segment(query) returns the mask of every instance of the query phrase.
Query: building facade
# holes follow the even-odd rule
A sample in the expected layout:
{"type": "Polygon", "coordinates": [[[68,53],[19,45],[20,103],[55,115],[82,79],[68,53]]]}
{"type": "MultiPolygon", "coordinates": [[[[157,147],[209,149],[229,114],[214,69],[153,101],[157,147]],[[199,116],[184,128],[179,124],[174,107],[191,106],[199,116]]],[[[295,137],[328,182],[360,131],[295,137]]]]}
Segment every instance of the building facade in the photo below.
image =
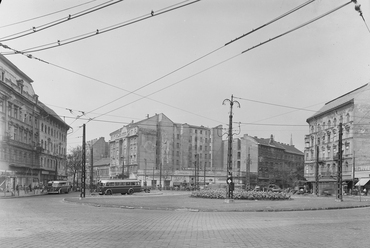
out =
{"type": "Polygon", "coordinates": [[[157,114],[144,120],[130,124],[119,129],[110,134],[111,138],[110,143],[110,176],[113,177],[123,174],[127,177],[132,177],[139,178],[149,186],[156,186],[169,187],[181,184],[195,184],[196,174],[200,169],[203,173],[203,181],[214,182],[217,170],[222,170],[221,160],[222,162],[222,146],[221,137],[216,135],[221,126],[213,128],[175,123],[163,114],[157,114]],[[211,177],[204,178],[204,171],[209,174],[214,175],[211,177]],[[198,171],[194,170],[198,167],[198,171]]]}
{"type": "MultiPolygon", "coordinates": [[[[291,144],[286,144],[275,141],[273,135],[269,138],[259,138],[255,136],[244,135],[243,137],[233,139],[232,146],[232,174],[235,183],[246,185],[246,188],[253,188],[256,186],[266,187],[270,184],[275,184],[283,188],[292,188],[297,180],[303,179],[304,158],[304,154],[291,144]]],[[[227,151],[228,141],[223,141],[224,149],[224,170],[226,170],[227,160],[227,151]]]]}
{"type": "Polygon", "coordinates": [[[106,179],[105,173],[108,166],[108,172],[109,170],[109,161],[107,165],[105,161],[109,160],[109,143],[105,141],[105,137],[101,137],[86,142],[86,179],[85,183],[91,186],[96,184],[98,180],[98,175],[103,175],[103,178],[106,179]],[[99,163],[98,165],[95,163],[99,163]]]}
{"type": "Polygon", "coordinates": [[[368,151],[370,148],[370,130],[369,126],[370,108],[370,86],[367,84],[363,86],[337,98],[327,103],[316,113],[307,119],[309,127],[309,133],[305,137],[305,176],[312,184],[313,192],[318,184],[318,194],[322,194],[324,190],[331,189],[332,193],[336,191],[337,187],[339,139],[339,127],[342,126],[342,179],[344,192],[348,192],[353,189],[356,182],[360,179],[370,179],[370,157],[368,151]]]}
{"type": "Polygon", "coordinates": [[[3,188],[12,189],[18,184],[23,186],[36,185],[46,182],[51,179],[57,179],[66,178],[66,146],[67,132],[69,128],[50,108],[40,102],[32,87],[32,80],[5,57],[0,54],[0,138],[1,142],[0,155],[0,183],[3,188]]]}

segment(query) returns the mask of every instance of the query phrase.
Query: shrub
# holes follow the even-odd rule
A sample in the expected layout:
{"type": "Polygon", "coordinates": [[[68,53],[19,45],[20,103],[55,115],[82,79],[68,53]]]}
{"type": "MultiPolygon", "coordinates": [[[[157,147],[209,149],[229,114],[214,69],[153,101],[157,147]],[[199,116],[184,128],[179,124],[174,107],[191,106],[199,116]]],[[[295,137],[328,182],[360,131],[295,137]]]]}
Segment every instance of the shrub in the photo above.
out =
{"type": "MultiPolygon", "coordinates": [[[[247,200],[287,200],[291,199],[291,195],[283,192],[274,192],[252,191],[247,191],[239,189],[235,189],[233,193],[234,199],[247,200]]],[[[191,193],[191,197],[205,198],[218,199],[225,199],[226,197],[226,189],[202,189],[204,190],[194,191],[191,193]]]]}

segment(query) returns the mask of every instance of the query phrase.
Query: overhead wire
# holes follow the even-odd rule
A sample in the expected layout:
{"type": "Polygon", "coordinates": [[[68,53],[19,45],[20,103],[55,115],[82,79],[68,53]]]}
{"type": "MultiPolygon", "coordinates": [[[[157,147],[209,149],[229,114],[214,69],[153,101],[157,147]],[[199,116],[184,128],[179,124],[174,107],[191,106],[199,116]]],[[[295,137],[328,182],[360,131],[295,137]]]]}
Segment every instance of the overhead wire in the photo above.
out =
{"type": "MultiPolygon", "coordinates": [[[[111,27],[107,27],[102,29],[97,29],[96,31],[77,36],[67,39],[42,45],[22,50],[24,52],[31,53],[58,47],[64,45],[68,44],[88,38],[100,34],[110,31],[114,30],[114,29],[123,27],[148,18],[165,13],[167,10],[164,8],[142,16],[122,23],[121,24],[117,24],[111,27]]],[[[226,43],[224,46],[226,46],[248,35],[253,33],[258,30],[269,25],[298,10],[315,1],[316,0],[310,0],[296,7],[266,23],[255,29],[254,29],[249,32],[238,37],[231,41],[226,43]]],[[[217,48],[214,52],[220,49],[221,48],[217,48]]],[[[195,3],[192,2],[188,4],[195,3]]],[[[10,55],[9,53],[5,55],[10,55]]],[[[178,3],[180,4],[184,2],[178,3]]],[[[176,5],[171,5],[174,6],[176,5]]]]}
{"type": "MultiPolygon", "coordinates": [[[[225,60],[218,63],[201,71],[173,84],[155,92],[146,96],[146,97],[156,93],[160,91],[170,87],[174,85],[190,78],[201,73],[227,61],[228,61],[246,52],[251,50],[268,42],[282,36],[294,31],[311,23],[323,17],[336,11],[350,3],[352,2],[349,2],[339,7],[320,16],[312,20],[289,31],[284,33],[281,35],[277,36],[272,39],[271,39],[266,42],[261,43],[258,45],[244,51],[240,54],[238,54],[225,60]]],[[[110,112],[104,113],[106,114],[110,113],[118,109],[114,109],[113,111],[108,111],[110,112]]],[[[94,118],[96,118],[103,116],[102,115],[99,116],[94,118]]],[[[141,99],[139,99],[137,100],[133,102],[135,102],[139,100],[141,99]]],[[[128,105],[123,105],[126,106],[128,105]]]]}
{"type": "MultiPolygon", "coordinates": [[[[112,31],[144,20],[158,16],[177,9],[182,8],[198,2],[202,0],[193,0],[192,2],[186,3],[190,0],[186,0],[184,1],[159,10],[146,14],[139,18],[135,18],[129,21],[118,24],[100,29],[96,29],[96,31],[91,32],[63,40],[58,40],[55,42],[50,43],[34,47],[21,50],[21,52],[26,53],[32,53],[46,50],[62,46],[69,44],[89,38],[98,35],[112,31]]],[[[7,55],[12,55],[10,54],[4,54],[7,55]]]]}
{"type": "MultiPolygon", "coordinates": [[[[159,78],[129,93],[130,94],[131,94],[158,81],[182,69],[198,61],[207,56],[236,41],[260,29],[267,26],[288,15],[311,3],[316,0],[310,0],[306,2],[279,16],[255,29],[254,29],[246,34],[244,34],[231,41],[220,47],[188,63],[159,78]]],[[[102,106],[91,111],[89,112],[91,112],[106,106],[128,95],[127,93],[126,95],[125,95],[106,104],[102,106]]],[[[48,63],[49,64],[53,65],[62,69],[81,75],[83,74],[74,72],[65,68],[63,68],[54,64],[48,63]]],[[[85,76],[86,77],[88,76],[82,75],[85,76]]]]}
{"type": "Polygon", "coordinates": [[[300,108],[289,106],[277,104],[271,103],[260,101],[249,99],[238,97],[234,96],[235,99],[238,99],[252,102],[264,104],[268,105],[281,107],[293,109],[298,110],[313,112],[317,112],[317,111],[304,108],[300,108]]]}
{"type": "MultiPolygon", "coordinates": [[[[258,45],[250,48],[240,53],[226,59],[213,65],[202,70],[183,79],[151,93],[143,97],[124,105],[107,112],[108,113],[110,113],[124,107],[136,102],[148,96],[150,96],[166,89],[182,82],[188,79],[200,74],[213,68],[228,61],[237,57],[262,45],[267,43],[268,42],[263,42],[258,45]]],[[[347,3],[342,5],[315,18],[307,22],[303,25],[300,25],[284,33],[273,38],[268,40],[269,41],[270,41],[283,36],[301,28],[330,14],[351,3],[351,1],[347,3]]],[[[103,114],[99,116],[97,117],[103,116],[103,114]]]]}
{"type": "Polygon", "coordinates": [[[8,24],[1,26],[0,27],[1,28],[3,28],[16,25],[27,22],[31,21],[45,17],[59,13],[75,8],[79,7],[83,5],[89,4],[89,3],[97,1],[98,0],[94,0],[80,4],[67,8],[50,13],[36,17],[20,21],[14,23],[8,24]]]}
{"type": "Polygon", "coordinates": [[[256,48],[260,46],[268,43],[274,40],[282,37],[303,27],[312,23],[334,12],[344,7],[352,2],[352,0],[348,2],[321,15],[311,20],[285,32],[281,34],[263,42],[248,49],[243,51],[242,53],[245,53],[256,48]]]}
{"type": "Polygon", "coordinates": [[[47,29],[64,23],[83,16],[94,12],[110,6],[121,2],[125,0],[116,0],[115,2],[111,2],[114,0],[110,0],[106,2],[76,13],[65,18],[62,18],[39,26],[33,27],[30,29],[0,38],[0,42],[8,41],[13,40],[33,34],[35,34],[39,32],[47,29]]]}

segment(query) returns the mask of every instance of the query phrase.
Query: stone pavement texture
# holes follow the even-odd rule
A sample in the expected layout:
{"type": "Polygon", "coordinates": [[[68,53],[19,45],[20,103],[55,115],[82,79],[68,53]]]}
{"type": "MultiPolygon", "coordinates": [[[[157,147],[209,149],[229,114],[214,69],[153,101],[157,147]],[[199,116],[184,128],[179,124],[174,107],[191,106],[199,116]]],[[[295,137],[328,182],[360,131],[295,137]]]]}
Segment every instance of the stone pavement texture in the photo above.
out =
{"type": "MultiPolygon", "coordinates": [[[[150,210],[136,208],[98,207],[88,205],[67,203],[64,199],[75,199],[80,201],[77,193],[65,195],[42,195],[35,197],[0,198],[0,247],[12,248],[55,247],[136,247],[140,248],[184,247],[188,248],[197,247],[227,248],[232,247],[282,248],[343,247],[369,247],[368,224],[370,220],[370,213],[369,208],[357,208],[316,211],[249,212],[226,211],[218,212],[213,211],[205,212],[150,210]]],[[[140,196],[113,196],[109,199],[119,198],[118,200],[139,198],[148,199],[153,203],[177,201],[179,197],[187,196],[153,194],[140,196]]],[[[276,203],[270,202],[271,206],[276,203]]]]}

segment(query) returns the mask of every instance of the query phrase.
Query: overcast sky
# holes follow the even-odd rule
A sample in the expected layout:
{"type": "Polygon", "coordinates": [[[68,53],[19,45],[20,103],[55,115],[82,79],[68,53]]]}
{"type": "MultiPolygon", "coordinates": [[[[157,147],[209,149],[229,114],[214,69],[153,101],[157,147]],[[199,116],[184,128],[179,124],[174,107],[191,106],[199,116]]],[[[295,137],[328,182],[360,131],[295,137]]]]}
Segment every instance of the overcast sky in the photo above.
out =
{"type": "MultiPolygon", "coordinates": [[[[39,27],[61,18],[74,17],[79,12],[100,4],[116,1],[90,0],[39,0],[35,1],[13,0],[3,0],[0,6],[0,42],[19,51],[47,44],[56,45],[59,39],[61,46],[29,54],[50,64],[21,55],[7,55],[8,59],[34,80],[33,87],[40,100],[50,107],[72,127],[68,136],[68,149],[82,144],[82,124],[86,123],[86,140],[103,137],[108,141],[110,133],[133,121],[138,121],[158,113],[163,113],[175,122],[214,127],[221,124],[227,129],[229,105],[222,105],[223,99],[230,99],[232,94],[242,107],[234,109],[234,122],[241,122],[241,133],[266,138],[273,134],[276,140],[288,144],[292,135],[294,145],[302,151],[304,147],[304,135],[308,133],[307,119],[327,102],[369,82],[370,74],[370,33],[352,3],[313,23],[242,54],[246,50],[286,32],[350,1],[328,0],[317,0],[294,13],[232,43],[224,46],[230,41],[269,22],[305,2],[297,0],[205,0],[158,15],[161,10],[182,2],[173,0],[128,0],[41,31],[39,27]],[[31,30],[34,26],[37,32],[17,39],[4,41],[5,37],[27,30],[31,30]],[[105,33],[100,32],[114,25],[151,16],[143,20],[105,33]],[[72,41],[98,30],[100,34],[65,45],[66,40],[72,41]]],[[[370,25],[370,1],[359,0],[365,21],[370,25]]],[[[0,47],[0,52],[7,54],[12,51],[0,47]]],[[[234,124],[236,133],[238,124],[234,124]]]]}

